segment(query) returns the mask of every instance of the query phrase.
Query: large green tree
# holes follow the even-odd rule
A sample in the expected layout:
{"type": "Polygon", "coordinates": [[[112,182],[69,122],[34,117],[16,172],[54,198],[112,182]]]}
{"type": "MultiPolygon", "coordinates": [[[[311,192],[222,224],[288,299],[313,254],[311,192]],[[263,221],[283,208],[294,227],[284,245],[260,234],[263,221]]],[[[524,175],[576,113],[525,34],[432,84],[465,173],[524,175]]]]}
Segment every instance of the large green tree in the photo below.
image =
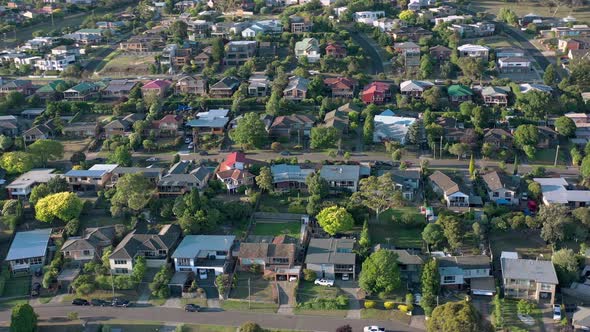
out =
{"type": "Polygon", "coordinates": [[[336,146],[340,137],[340,132],[336,128],[332,127],[315,127],[311,129],[310,143],[310,147],[313,149],[327,148],[336,146]]]}
{"type": "Polygon", "coordinates": [[[260,148],[267,142],[267,134],[264,122],[262,121],[257,113],[251,112],[245,114],[243,118],[238,121],[236,128],[230,131],[230,138],[235,142],[245,147],[253,147],[260,148]]]}
{"type": "Polygon", "coordinates": [[[57,141],[45,139],[41,139],[43,140],[38,140],[28,146],[28,152],[32,154],[38,161],[38,165],[45,167],[48,161],[59,160],[57,159],[63,158],[64,153],[64,149],[63,144],[57,141]]]}
{"type": "Polygon", "coordinates": [[[12,309],[10,328],[10,332],[35,332],[37,329],[37,316],[32,307],[27,303],[16,304],[12,309]]]}
{"type": "Polygon", "coordinates": [[[128,146],[124,145],[121,145],[116,147],[114,152],[109,156],[109,162],[115,163],[119,165],[120,166],[127,166],[125,167],[131,166],[132,162],[132,156],[128,146]]]}
{"type": "Polygon", "coordinates": [[[272,175],[271,171],[269,167],[263,167],[260,169],[260,173],[256,178],[256,182],[259,188],[268,192],[272,190],[273,188],[272,175]]]}
{"type": "Polygon", "coordinates": [[[567,287],[574,281],[578,278],[579,268],[579,263],[578,259],[576,255],[572,249],[563,248],[554,252],[551,258],[556,270],[560,285],[567,287]]]}
{"type": "Polygon", "coordinates": [[[362,271],[359,280],[359,284],[362,289],[371,294],[377,294],[382,293],[389,294],[399,288],[401,283],[400,275],[400,271],[397,260],[398,258],[397,254],[389,250],[380,250],[370,255],[362,264],[362,271]]]}
{"type": "Polygon", "coordinates": [[[546,241],[554,245],[565,239],[566,233],[565,234],[566,226],[571,222],[571,218],[568,215],[568,210],[566,206],[560,205],[552,204],[550,205],[542,205],[538,213],[537,218],[542,226],[541,233],[541,237],[546,241]]]}
{"type": "Polygon", "coordinates": [[[396,190],[392,177],[389,172],[378,177],[372,176],[362,179],[359,183],[359,190],[353,194],[352,199],[360,204],[361,204],[374,211],[376,214],[377,219],[379,219],[381,213],[386,210],[393,207],[396,202],[394,195],[396,190]]]}
{"type": "Polygon", "coordinates": [[[422,239],[426,242],[428,251],[430,251],[431,246],[436,247],[444,238],[444,233],[442,228],[439,224],[433,223],[429,223],[422,232],[422,239]]]}
{"type": "Polygon", "coordinates": [[[116,182],[115,193],[111,199],[111,213],[114,215],[119,215],[124,209],[128,209],[138,214],[149,202],[154,192],[155,187],[152,181],[151,181],[141,173],[136,173],[132,174],[127,174],[123,176],[116,182]]]}
{"type": "Polygon", "coordinates": [[[39,200],[35,206],[35,218],[44,222],[51,222],[56,218],[66,222],[79,217],[82,211],[84,205],[82,201],[75,193],[69,192],[62,192],[49,195],[39,200]]]}
{"type": "Polygon", "coordinates": [[[350,230],[354,225],[354,220],[352,216],[345,208],[336,206],[332,206],[322,210],[316,217],[320,226],[324,229],[325,232],[331,235],[334,235],[341,232],[345,232],[350,230]]]}
{"type": "Polygon", "coordinates": [[[436,223],[442,226],[443,232],[451,249],[458,249],[462,244],[464,232],[461,225],[461,221],[458,216],[452,215],[440,215],[436,223]]]}
{"type": "Polygon", "coordinates": [[[424,265],[422,270],[421,281],[422,299],[420,300],[420,304],[425,311],[426,316],[430,316],[435,307],[437,302],[435,297],[438,295],[440,287],[440,276],[438,268],[438,262],[434,259],[429,259],[424,265]]]}
{"type": "Polygon", "coordinates": [[[434,309],[431,317],[427,322],[427,332],[482,332],[489,331],[489,327],[485,326],[486,322],[481,316],[479,312],[475,309],[471,303],[466,301],[459,302],[448,302],[434,309]]]}
{"type": "Polygon", "coordinates": [[[575,134],[576,129],[576,125],[572,119],[568,117],[564,116],[560,116],[555,122],[555,128],[558,133],[564,136],[569,137],[573,137],[575,134]]]}
{"type": "Polygon", "coordinates": [[[0,157],[0,166],[8,172],[8,173],[13,174],[23,173],[28,171],[32,169],[35,165],[35,161],[33,155],[29,153],[20,151],[11,152],[5,153],[0,157]]]}

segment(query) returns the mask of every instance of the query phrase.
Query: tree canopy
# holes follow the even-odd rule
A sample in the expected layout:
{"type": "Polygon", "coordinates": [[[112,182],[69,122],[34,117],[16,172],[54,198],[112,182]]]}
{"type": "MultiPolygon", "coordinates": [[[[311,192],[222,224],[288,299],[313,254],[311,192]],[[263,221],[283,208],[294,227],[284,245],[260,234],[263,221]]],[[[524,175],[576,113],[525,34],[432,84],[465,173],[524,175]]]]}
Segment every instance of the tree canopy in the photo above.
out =
{"type": "Polygon", "coordinates": [[[427,332],[482,332],[488,330],[484,325],[485,323],[480,314],[473,306],[472,304],[466,301],[459,302],[448,302],[435,308],[430,319],[427,322],[427,332]]]}
{"type": "Polygon", "coordinates": [[[28,152],[32,154],[38,161],[38,164],[44,167],[46,166],[48,161],[58,160],[63,157],[64,153],[64,149],[63,144],[57,141],[45,139],[41,139],[36,141],[28,146],[28,152]]]}
{"type": "Polygon", "coordinates": [[[257,113],[251,112],[245,114],[243,118],[238,121],[236,128],[230,131],[230,138],[237,143],[245,147],[253,147],[260,148],[267,142],[267,134],[264,122],[262,121],[257,113]]]}
{"type": "Polygon", "coordinates": [[[377,177],[373,176],[360,180],[359,185],[359,190],[353,194],[352,199],[360,204],[361,204],[372,210],[376,213],[377,218],[379,218],[381,212],[393,207],[396,202],[395,195],[395,186],[390,172],[377,177]]]}
{"type": "Polygon", "coordinates": [[[359,284],[362,289],[372,294],[377,294],[381,293],[390,294],[401,286],[400,272],[397,259],[399,258],[393,251],[387,250],[380,250],[370,255],[362,264],[362,271],[359,280],[359,284]]]}
{"type": "Polygon", "coordinates": [[[576,126],[574,122],[571,118],[564,116],[560,116],[555,122],[555,128],[558,133],[562,135],[567,137],[571,137],[574,136],[576,130],[576,126]]]}
{"type": "Polygon", "coordinates": [[[133,174],[127,174],[121,177],[117,182],[116,191],[111,200],[111,212],[115,215],[119,215],[123,208],[127,208],[136,213],[141,211],[149,202],[155,188],[153,183],[141,173],[135,173],[133,174]]]}
{"type": "Polygon", "coordinates": [[[37,329],[37,316],[32,306],[27,303],[21,303],[15,305],[12,309],[11,317],[10,332],[35,332],[37,329]]]}
{"type": "Polygon", "coordinates": [[[29,171],[35,166],[35,162],[32,154],[25,152],[19,151],[10,152],[4,153],[0,159],[0,166],[8,172],[8,173],[13,174],[23,173],[29,171]]]}
{"type": "Polygon", "coordinates": [[[316,217],[320,226],[329,234],[332,235],[350,230],[354,225],[354,221],[352,216],[345,208],[336,206],[332,206],[322,210],[316,217]]]}
{"type": "Polygon", "coordinates": [[[51,222],[56,218],[65,222],[66,222],[79,217],[83,208],[83,202],[75,193],[69,192],[62,192],[49,195],[39,200],[35,206],[35,218],[44,222],[51,222]]]}
{"type": "Polygon", "coordinates": [[[340,132],[336,128],[332,127],[313,127],[311,130],[310,143],[310,147],[313,149],[325,148],[334,147],[338,141],[340,137],[340,132]]]}

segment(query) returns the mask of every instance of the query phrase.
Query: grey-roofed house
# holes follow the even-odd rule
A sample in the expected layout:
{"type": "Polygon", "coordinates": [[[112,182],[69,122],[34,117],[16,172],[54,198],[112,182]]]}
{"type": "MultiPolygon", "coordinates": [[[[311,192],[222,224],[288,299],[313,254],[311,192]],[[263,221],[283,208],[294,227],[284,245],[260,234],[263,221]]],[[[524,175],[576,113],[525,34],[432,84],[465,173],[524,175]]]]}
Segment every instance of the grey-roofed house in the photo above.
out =
{"type": "Polygon", "coordinates": [[[318,278],[325,278],[333,280],[345,274],[352,275],[352,279],[356,279],[355,268],[356,255],[353,251],[355,244],[355,239],[340,239],[330,238],[326,239],[312,238],[309,243],[305,263],[307,268],[315,272],[318,278]]]}
{"type": "Polygon", "coordinates": [[[332,191],[343,191],[356,192],[358,188],[358,184],[361,177],[361,168],[365,166],[355,165],[324,165],[320,170],[320,177],[327,181],[332,191]]]}
{"type": "MultiPolygon", "coordinates": [[[[502,252],[500,260],[502,272],[502,280],[504,288],[504,293],[506,297],[510,297],[530,300],[545,301],[554,304],[555,298],[556,288],[559,282],[557,276],[553,263],[547,260],[541,260],[523,259],[519,258],[517,253],[513,252],[502,252]]],[[[562,285],[565,287],[570,285],[562,285]]]]}
{"type": "Polygon", "coordinates": [[[29,274],[42,269],[48,259],[50,242],[51,228],[44,229],[38,229],[30,231],[18,232],[15,235],[5,260],[10,265],[10,269],[13,274],[29,274]]]}
{"type": "Polygon", "coordinates": [[[118,80],[111,80],[105,88],[101,91],[101,95],[106,98],[116,98],[127,97],[130,93],[132,89],[138,85],[139,82],[125,79],[120,79],[118,80]]]}
{"type": "Polygon", "coordinates": [[[396,189],[401,191],[404,199],[409,200],[414,200],[416,193],[420,186],[421,174],[419,168],[410,168],[405,170],[401,170],[395,169],[390,171],[396,189]]]}
{"type": "Polygon", "coordinates": [[[103,249],[111,245],[116,234],[116,229],[114,225],[91,228],[85,228],[83,236],[70,237],[65,241],[60,250],[66,259],[71,259],[77,261],[90,261],[102,258],[103,249]]]}
{"type": "Polygon", "coordinates": [[[65,177],[72,191],[96,191],[107,186],[111,178],[113,170],[119,166],[116,164],[97,164],[86,170],[71,170],[64,174],[65,177]]]}
{"type": "Polygon", "coordinates": [[[193,188],[198,189],[204,189],[207,185],[212,173],[211,169],[201,166],[187,173],[169,173],[159,179],[157,183],[158,197],[171,197],[180,196],[191,191],[193,188]]]}
{"type": "Polygon", "coordinates": [[[429,180],[434,192],[440,195],[442,195],[446,202],[448,207],[469,207],[469,195],[461,191],[459,185],[455,182],[447,175],[439,171],[435,171],[432,175],[429,176],[429,180]]]}
{"type": "Polygon", "coordinates": [[[186,126],[192,128],[193,133],[198,134],[215,134],[222,135],[226,127],[229,122],[229,109],[212,109],[206,112],[201,112],[197,113],[197,118],[191,120],[186,123],[186,126]]]}
{"type": "Polygon", "coordinates": [[[45,108],[33,108],[31,109],[26,109],[21,112],[21,117],[25,118],[23,119],[33,120],[45,112],[45,108]]]}
{"type": "Polygon", "coordinates": [[[241,82],[235,77],[231,76],[232,77],[224,77],[219,81],[210,86],[209,93],[211,98],[231,98],[234,93],[238,88],[241,82]]]}
{"type": "Polygon", "coordinates": [[[349,127],[349,120],[348,113],[336,109],[327,113],[324,118],[324,122],[323,124],[325,127],[337,129],[341,134],[347,134],[349,127]]]}
{"type": "Polygon", "coordinates": [[[231,235],[186,235],[174,252],[171,257],[174,261],[175,269],[178,272],[197,272],[197,270],[207,270],[207,272],[213,271],[216,276],[227,272],[228,267],[232,252],[231,249],[234,244],[235,236],[231,235]]]}
{"type": "Polygon", "coordinates": [[[286,275],[282,274],[277,274],[277,271],[300,271],[300,267],[294,267],[297,250],[297,246],[294,239],[286,242],[282,241],[288,237],[276,237],[270,242],[261,241],[257,242],[242,242],[239,247],[237,257],[240,269],[244,271],[250,271],[253,265],[257,265],[261,267],[265,275],[274,275],[276,280],[288,280],[290,276],[298,277],[299,273],[290,274],[286,275]]]}
{"type": "Polygon", "coordinates": [[[71,123],[68,123],[63,127],[62,132],[64,136],[72,138],[86,138],[90,137],[91,138],[98,137],[99,131],[99,127],[98,123],[94,122],[75,122],[71,123]]]}
{"type": "Polygon", "coordinates": [[[488,86],[483,88],[481,92],[482,97],[485,104],[489,106],[497,105],[502,106],[508,106],[508,96],[510,89],[506,87],[492,86],[488,86]]]}
{"type": "Polygon", "coordinates": [[[45,139],[50,139],[54,136],[53,129],[46,124],[39,124],[25,131],[22,135],[26,143],[30,143],[38,140],[45,139]]]}
{"type": "Polygon", "coordinates": [[[277,164],[271,166],[271,172],[273,180],[273,184],[276,189],[286,191],[293,189],[307,188],[305,182],[308,176],[316,170],[309,168],[304,168],[299,165],[277,164]]]}
{"type": "Polygon", "coordinates": [[[375,252],[379,250],[388,250],[394,252],[398,257],[397,259],[400,270],[401,278],[407,281],[412,283],[416,283],[420,282],[421,271],[424,263],[424,259],[419,255],[419,251],[414,250],[410,249],[394,249],[396,248],[387,244],[378,244],[373,248],[375,252]]]}
{"type": "Polygon", "coordinates": [[[117,246],[109,257],[110,268],[112,273],[118,275],[126,275],[132,272],[134,261],[137,256],[144,256],[146,259],[146,266],[151,267],[158,268],[167,262],[171,251],[175,249],[181,236],[182,231],[178,225],[172,224],[166,224],[158,231],[149,231],[145,233],[138,233],[137,229],[127,234],[117,246]]]}
{"type": "MultiPolygon", "coordinates": [[[[438,268],[440,276],[440,282],[441,286],[461,289],[466,285],[470,285],[471,279],[478,278],[487,278],[491,277],[491,261],[490,257],[483,255],[473,255],[471,256],[448,256],[438,257],[434,258],[438,261],[438,268]]],[[[490,295],[488,294],[480,294],[483,295],[490,295]]]]}
{"type": "Polygon", "coordinates": [[[306,98],[308,88],[310,81],[305,78],[297,76],[289,77],[289,81],[286,87],[283,91],[284,98],[288,100],[296,101],[300,101],[306,98]]]}
{"type": "Polygon", "coordinates": [[[573,314],[572,320],[572,324],[575,330],[579,330],[586,331],[590,330],[590,308],[588,307],[578,307],[577,311],[573,314]]]}
{"type": "Polygon", "coordinates": [[[503,205],[511,205],[518,204],[519,200],[516,196],[516,191],[518,186],[508,175],[494,171],[483,175],[482,179],[486,186],[488,194],[490,200],[498,204],[503,205]]]}
{"type": "Polygon", "coordinates": [[[121,177],[127,174],[141,174],[145,177],[149,179],[152,183],[156,184],[161,178],[163,176],[164,170],[163,168],[153,167],[126,167],[118,166],[112,171],[112,175],[110,181],[112,186],[116,186],[116,184],[121,177]]]}
{"type": "Polygon", "coordinates": [[[24,199],[26,200],[29,196],[34,186],[43,183],[47,183],[51,179],[59,175],[54,173],[55,169],[32,169],[18,177],[8,185],[6,187],[8,191],[8,195],[10,199],[24,199]]]}

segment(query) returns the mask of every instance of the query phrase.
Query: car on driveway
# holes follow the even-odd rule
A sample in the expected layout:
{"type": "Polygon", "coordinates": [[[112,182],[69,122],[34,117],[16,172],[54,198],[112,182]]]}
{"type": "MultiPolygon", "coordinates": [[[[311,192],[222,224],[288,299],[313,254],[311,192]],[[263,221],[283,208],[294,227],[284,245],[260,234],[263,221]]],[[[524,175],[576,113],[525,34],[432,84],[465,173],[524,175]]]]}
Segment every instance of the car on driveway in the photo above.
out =
{"type": "Polygon", "coordinates": [[[208,276],[207,270],[203,269],[199,269],[199,279],[204,280],[205,280],[209,277],[208,276]]]}
{"type": "Polygon", "coordinates": [[[201,307],[197,305],[193,304],[186,304],[184,309],[185,309],[186,312],[199,312],[201,309],[201,307]]]}
{"type": "Polygon", "coordinates": [[[414,301],[414,305],[420,305],[420,302],[422,297],[420,293],[415,293],[414,295],[413,293],[414,301]]]}
{"type": "Polygon", "coordinates": [[[280,155],[283,156],[289,156],[290,154],[290,152],[288,151],[284,151],[280,152],[280,155]]]}
{"type": "Polygon", "coordinates": [[[35,282],[32,287],[31,292],[31,296],[34,297],[38,297],[40,295],[41,285],[39,282],[35,282]]]}
{"type": "Polygon", "coordinates": [[[77,298],[72,301],[72,305],[81,306],[87,306],[91,304],[87,301],[88,300],[78,298],[77,298]]]}
{"type": "Polygon", "coordinates": [[[363,330],[363,332],[381,332],[385,331],[385,328],[377,326],[365,326],[363,330]]]}
{"type": "Polygon", "coordinates": [[[131,302],[129,300],[114,298],[111,303],[113,307],[127,307],[131,306],[131,302]]]}
{"type": "Polygon", "coordinates": [[[146,162],[158,162],[159,160],[159,158],[155,157],[151,157],[147,159],[146,158],[146,162]]]}
{"type": "Polygon", "coordinates": [[[553,305],[553,320],[560,321],[562,318],[561,310],[561,306],[556,304],[557,305],[553,305]]]}
{"type": "Polygon", "coordinates": [[[325,286],[332,287],[334,286],[334,280],[326,279],[316,279],[314,282],[315,285],[325,286]]]}
{"type": "Polygon", "coordinates": [[[102,307],[106,306],[110,306],[112,304],[107,301],[100,299],[91,299],[90,302],[91,305],[94,306],[102,306],[102,307]]]}

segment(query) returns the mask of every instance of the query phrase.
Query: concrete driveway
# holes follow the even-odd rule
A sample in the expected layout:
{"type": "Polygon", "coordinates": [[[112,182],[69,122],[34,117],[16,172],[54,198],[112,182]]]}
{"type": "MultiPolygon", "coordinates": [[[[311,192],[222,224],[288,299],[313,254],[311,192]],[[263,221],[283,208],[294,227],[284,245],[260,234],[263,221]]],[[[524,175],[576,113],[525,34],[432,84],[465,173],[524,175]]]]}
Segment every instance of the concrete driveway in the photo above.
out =
{"type": "Polygon", "coordinates": [[[357,280],[342,281],[344,280],[335,280],[335,286],[339,287],[349,298],[349,309],[346,318],[351,319],[360,319],[361,315],[360,308],[361,310],[360,302],[358,299],[358,294],[359,288],[357,280]]]}
{"type": "Polygon", "coordinates": [[[489,321],[490,321],[490,317],[493,310],[492,299],[492,297],[486,296],[482,296],[474,295],[470,298],[472,299],[472,303],[477,310],[481,313],[482,317],[489,321]]]}

